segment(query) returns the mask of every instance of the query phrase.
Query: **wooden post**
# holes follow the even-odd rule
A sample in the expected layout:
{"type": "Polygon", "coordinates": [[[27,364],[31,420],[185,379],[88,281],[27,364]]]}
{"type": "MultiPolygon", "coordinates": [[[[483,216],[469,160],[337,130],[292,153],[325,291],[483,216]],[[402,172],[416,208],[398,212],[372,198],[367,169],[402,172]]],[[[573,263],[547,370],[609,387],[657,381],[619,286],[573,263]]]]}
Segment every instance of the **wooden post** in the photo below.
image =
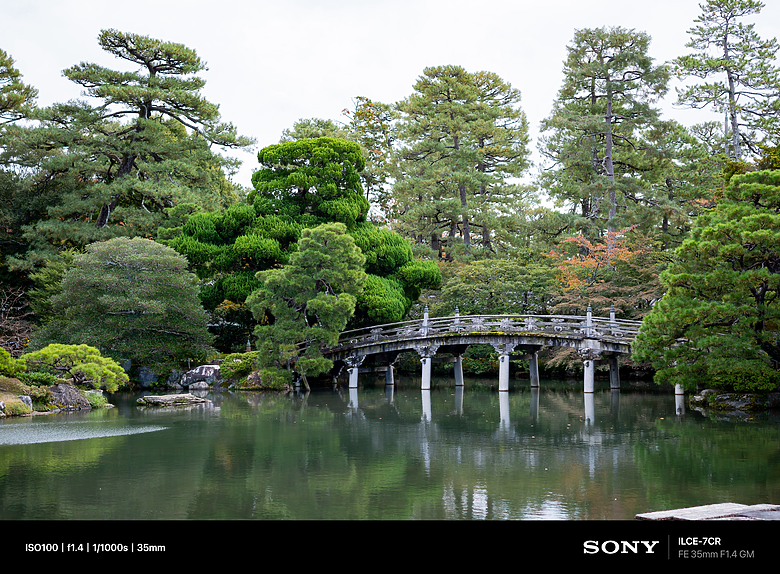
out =
{"type": "Polygon", "coordinates": [[[590,338],[591,334],[592,322],[592,311],[590,303],[587,308],[586,323],[586,338],[590,338]]]}

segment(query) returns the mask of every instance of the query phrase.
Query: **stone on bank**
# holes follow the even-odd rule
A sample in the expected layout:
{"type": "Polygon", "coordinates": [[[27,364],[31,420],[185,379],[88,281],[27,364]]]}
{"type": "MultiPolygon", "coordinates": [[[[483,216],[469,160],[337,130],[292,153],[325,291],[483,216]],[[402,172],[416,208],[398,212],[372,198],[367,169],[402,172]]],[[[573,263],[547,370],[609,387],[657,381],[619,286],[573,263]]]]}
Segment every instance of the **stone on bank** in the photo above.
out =
{"type": "Polygon", "coordinates": [[[137,399],[137,404],[141,406],[175,406],[204,403],[211,403],[210,400],[190,394],[172,394],[168,395],[149,395],[137,399]]]}
{"type": "Polygon", "coordinates": [[[707,408],[718,411],[733,411],[756,412],[763,411],[770,409],[780,408],[780,393],[732,393],[719,391],[715,389],[705,389],[698,394],[690,397],[690,406],[696,408],[707,408]]]}

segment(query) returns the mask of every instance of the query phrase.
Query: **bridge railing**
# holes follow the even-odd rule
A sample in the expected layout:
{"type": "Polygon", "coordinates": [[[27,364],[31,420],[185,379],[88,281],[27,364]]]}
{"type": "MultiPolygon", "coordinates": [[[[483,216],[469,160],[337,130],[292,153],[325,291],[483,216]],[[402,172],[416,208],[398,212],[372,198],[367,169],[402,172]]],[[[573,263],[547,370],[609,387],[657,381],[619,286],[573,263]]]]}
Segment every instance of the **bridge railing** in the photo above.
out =
{"type": "Polygon", "coordinates": [[[479,315],[457,316],[428,318],[369,327],[343,332],[336,348],[340,348],[403,339],[421,338],[444,333],[473,333],[478,332],[511,334],[518,333],[562,335],[569,334],[593,338],[613,338],[629,343],[635,338],[641,324],[640,321],[591,317],[589,322],[588,316],[558,315],[479,315]]]}

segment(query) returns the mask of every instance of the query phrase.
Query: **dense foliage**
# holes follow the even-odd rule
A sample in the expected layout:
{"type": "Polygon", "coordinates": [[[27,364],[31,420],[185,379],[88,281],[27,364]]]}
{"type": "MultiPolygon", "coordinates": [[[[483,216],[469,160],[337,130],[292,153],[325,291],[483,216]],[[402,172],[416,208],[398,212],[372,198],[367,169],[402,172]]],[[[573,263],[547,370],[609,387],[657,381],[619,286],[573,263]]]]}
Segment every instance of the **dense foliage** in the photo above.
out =
{"type": "Polygon", "coordinates": [[[675,261],[660,276],[668,291],[644,321],[634,352],[637,360],[652,362],[658,382],[669,382],[694,390],[699,383],[741,390],[766,390],[774,388],[780,381],[777,365],[780,360],[780,226],[780,171],[759,171],[732,177],[724,199],[715,209],[699,217],[691,235],[676,252],[675,261]]]}
{"type": "MultiPolygon", "coordinates": [[[[645,320],[633,359],[655,366],[658,382],[767,390],[778,384],[777,256],[780,90],[776,39],[761,39],[745,19],[761,12],[759,0],[705,0],[690,33],[689,52],[665,64],[652,59],[650,35],[618,26],[577,29],[566,49],[561,84],[537,142],[544,161],[534,182],[528,178],[530,137],[518,89],[491,71],[469,71],[458,65],[426,67],[402,100],[388,104],[357,95],[342,113],[346,120],[300,119],[260,151],[250,190],[230,181],[236,163],[220,153],[252,143],[219,118],[218,106],[202,97],[204,63],[190,47],[141,35],[105,29],[98,38],[101,49],[131,67],[120,71],[84,61],[62,72],[84,90],[85,99],[36,108],[36,89],[25,84],[10,55],[0,49],[0,345],[0,369],[7,373],[23,364],[14,362],[51,344],[90,345],[105,356],[162,371],[205,357],[214,347],[234,359],[250,345],[258,350],[233,365],[241,375],[282,389],[292,370],[309,377],[330,368],[320,352],[343,330],[419,317],[426,303],[433,315],[518,313],[581,314],[589,305],[597,315],[645,320]],[[660,105],[673,75],[689,80],[677,94],[679,105],[716,110],[728,121],[685,125],[663,118],[660,105]]],[[[548,364],[582,365],[575,353],[557,352],[548,364]]],[[[486,369],[493,360],[488,348],[471,350],[486,369]]],[[[53,374],[25,374],[40,382],[53,374]]]]}
{"type": "Polygon", "coordinates": [[[245,305],[247,297],[262,284],[255,276],[259,272],[288,264],[292,255],[297,252],[302,230],[331,222],[341,223],[365,256],[365,271],[369,274],[365,296],[359,294],[353,324],[386,323],[401,320],[424,288],[437,287],[441,279],[434,262],[414,261],[410,244],[397,234],[367,221],[369,204],[363,195],[360,176],[364,163],[358,144],[342,139],[323,137],[290,141],[265,148],[258,153],[263,168],[254,174],[255,189],[249,193],[246,204],[236,204],[221,212],[199,212],[185,207],[170,212],[169,222],[182,224],[160,230],[160,239],[186,256],[199,277],[210,282],[200,293],[205,307],[212,312],[219,325],[217,346],[226,350],[237,350],[245,345],[255,323],[245,305]]]}
{"type": "Polygon", "coordinates": [[[73,384],[105,389],[110,392],[116,391],[122,385],[126,384],[129,380],[128,376],[117,362],[107,357],[103,357],[98,349],[84,344],[75,345],[51,344],[42,349],[25,354],[20,360],[25,366],[28,371],[35,371],[52,374],[60,378],[69,378],[73,384]]]}
{"type": "Polygon", "coordinates": [[[3,134],[6,162],[15,167],[15,173],[31,171],[31,176],[19,183],[4,210],[28,247],[22,257],[12,257],[10,263],[14,268],[29,269],[53,256],[63,246],[77,247],[118,236],[153,236],[164,209],[188,201],[213,209],[235,200],[237,194],[221,169],[230,163],[210,149],[212,144],[229,148],[248,145],[251,141],[237,135],[234,126],[220,123],[218,107],[200,95],[204,80],[196,75],[206,67],[194,51],[180,44],[104,29],[97,40],[104,51],[134,66],[136,71],[122,71],[84,62],[62,71],[67,78],[84,88],[91,101],[79,100],[35,110],[28,115],[38,123],[8,127],[3,134]]]}
{"type": "Polygon", "coordinates": [[[262,286],[249,297],[247,304],[260,324],[255,329],[259,344],[261,365],[268,370],[285,368],[292,362],[307,385],[307,376],[325,373],[333,367],[333,362],[322,356],[322,346],[334,346],[355,310],[357,297],[362,291],[366,276],[364,268],[365,259],[342,223],[334,223],[303,230],[297,252],[291,256],[289,263],[281,269],[272,269],[257,274],[262,286]]]}
{"type": "Polygon", "coordinates": [[[186,259],[170,248],[147,239],[122,237],[89,245],[84,253],[74,257],[72,266],[64,273],[61,293],[51,298],[54,318],[36,333],[30,347],[39,349],[51,343],[85,344],[101,349],[105,354],[118,360],[131,360],[133,364],[159,371],[178,367],[189,358],[200,358],[204,355],[212,340],[207,331],[206,314],[199,302],[197,278],[186,270],[186,259]]]}
{"type": "Polygon", "coordinates": [[[473,236],[479,230],[481,247],[489,252],[496,251],[495,238],[496,228],[516,225],[513,203],[519,193],[518,186],[508,184],[507,178],[520,176],[528,166],[528,127],[525,115],[519,106],[520,92],[495,74],[488,72],[470,73],[458,65],[427,68],[414,85],[414,93],[397,105],[401,115],[398,130],[398,149],[391,172],[395,180],[391,203],[385,207],[403,235],[439,251],[443,248],[442,236],[447,237],[446,250],[452,254],[458,236],[466,252],[472,251],[473,236]]]}

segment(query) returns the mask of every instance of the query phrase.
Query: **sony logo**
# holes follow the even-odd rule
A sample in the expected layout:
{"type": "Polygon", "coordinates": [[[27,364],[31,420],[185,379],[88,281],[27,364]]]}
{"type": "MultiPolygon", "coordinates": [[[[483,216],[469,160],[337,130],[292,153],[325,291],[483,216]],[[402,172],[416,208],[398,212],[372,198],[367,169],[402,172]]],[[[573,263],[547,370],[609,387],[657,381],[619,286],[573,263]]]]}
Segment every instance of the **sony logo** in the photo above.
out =
{"type": "Polygon", "coordinates": [[[591,540],[583,542],[584,554],[596,554],[600,552],[607,554],[614,554],[618,553],[625,554],[630,553],[637,554],[641,552],[648,554],[654,553],[653,548],[657,545],[659,541],[623,541],[609,540],[602,542],[591,540]]]}

